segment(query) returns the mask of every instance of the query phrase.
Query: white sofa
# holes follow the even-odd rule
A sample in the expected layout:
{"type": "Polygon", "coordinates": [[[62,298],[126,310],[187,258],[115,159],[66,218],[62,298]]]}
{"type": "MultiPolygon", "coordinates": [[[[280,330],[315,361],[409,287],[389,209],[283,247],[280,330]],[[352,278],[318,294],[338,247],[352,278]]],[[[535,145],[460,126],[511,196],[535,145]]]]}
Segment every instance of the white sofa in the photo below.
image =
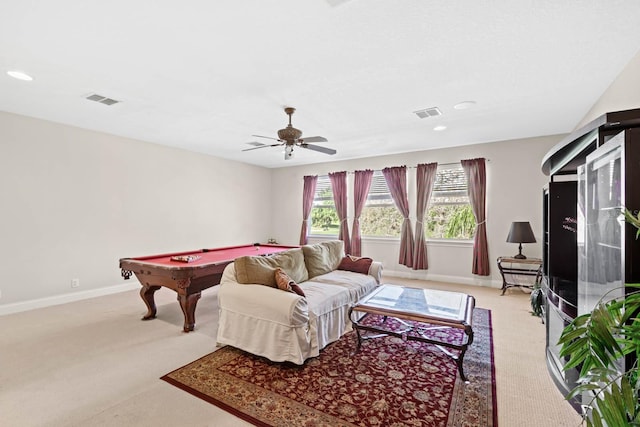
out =
{"type": "Polygon", "coordinates": [[[308,358],[318,356],[321,349],[333,342],[353,328],[348,315],[349,308],[359,299],[381,283],[382,263],[372,261],[367,274],[343,270],[345,261],[342,241],[330,241],[282,252],[270,257],[244,257],[228,265],[223,272],[218,296],[219,306],[219,323],[217,337],[217,345],[230,345],[256,355],[262,356],[276,362],[288,361],[301,365],[308,358]],[[305,296],[282,290],[267,282],[276,267],[280,267],[299,284],[305,296]],[[253,268],[259,270],[247,273],[247,263],[253,268]]]}

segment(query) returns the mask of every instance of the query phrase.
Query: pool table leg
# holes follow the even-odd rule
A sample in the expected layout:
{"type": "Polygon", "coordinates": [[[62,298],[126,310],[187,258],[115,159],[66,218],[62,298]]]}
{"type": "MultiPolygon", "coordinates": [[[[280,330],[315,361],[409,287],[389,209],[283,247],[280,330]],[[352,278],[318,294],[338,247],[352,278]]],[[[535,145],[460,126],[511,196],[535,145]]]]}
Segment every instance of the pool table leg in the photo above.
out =
{"type": "Polygon", "coordinates": [[[143,316],[142,320],[148,320],[152,319],[156,317],[157,310],[154,298],[154,293],[162,286],[143,285],[140,291],[140,295],[146,305],[148,309],[147,315],[143,316]]]}
{"type": "Polygon", "coordinates": [[[201,292],[197,292],[195,293],[186,295],[178,294],[177,298],[179,302],[183,312],[185,321],[184,322],[183,331],[188,332],[193,331],[195,326],[195,310],[197,303],[201,296],[201,292]]]}

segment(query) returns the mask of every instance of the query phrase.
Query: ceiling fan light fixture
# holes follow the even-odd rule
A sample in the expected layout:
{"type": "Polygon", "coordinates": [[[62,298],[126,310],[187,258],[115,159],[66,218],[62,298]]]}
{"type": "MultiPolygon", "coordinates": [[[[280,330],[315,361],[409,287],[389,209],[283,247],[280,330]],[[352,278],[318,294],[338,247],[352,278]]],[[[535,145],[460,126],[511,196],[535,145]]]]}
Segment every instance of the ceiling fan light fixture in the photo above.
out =
{"type": "Polygon", "coordinates": [[[284,154],[284,158],[285,160],[289,160],[293,158],[294,154],[293,149],[293,145],[286,145],[284,154]]]}

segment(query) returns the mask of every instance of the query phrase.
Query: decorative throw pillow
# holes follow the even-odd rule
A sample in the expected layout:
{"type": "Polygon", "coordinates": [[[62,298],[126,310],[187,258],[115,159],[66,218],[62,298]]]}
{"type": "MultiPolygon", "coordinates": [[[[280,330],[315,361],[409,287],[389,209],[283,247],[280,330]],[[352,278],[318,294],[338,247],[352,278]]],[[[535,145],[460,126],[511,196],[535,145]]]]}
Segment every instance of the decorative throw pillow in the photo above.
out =
{"type": "Polygon", "coordinates": [[[307,280],[309,276],[305,265],[303,251],[299,248],[289,250],[277,253],[271,256],[245,256],[237,258],[234,263],[236,272],[236,278],[238,283],[247,284],[262,284],[273,287],[277,286],[275,281],[274,272],[276,268],[281,267],[295,282],[302,282],[307,280]]]}
{"type": "Polygon", "coordinates": [[[346,255],[341,261],[337,268],[337,269],[342,270],[354,272],[364,274],[368,274],[371,265],[373,261],[371,258],[365,257],[357,257],[350,255],[346,255]]]}
{"type": "Polygon", "coordinates": [[[275,280],[278,288],[285,291],[292,292],[304,297],[305,295],[303,291],[297,283],[291,279],[287,273],[283,269],[278,267],[275,271],[275,280]]]}
{"type": "Polygon", "coordinates": [[[345,255],[344,248],[344,242],[340,240],[322,242],[312,245],[306,245],[301,247],[304,254],[304,260],[309,278],[328,273],[335,270],[339,264],[341,260],[345,255]]]}

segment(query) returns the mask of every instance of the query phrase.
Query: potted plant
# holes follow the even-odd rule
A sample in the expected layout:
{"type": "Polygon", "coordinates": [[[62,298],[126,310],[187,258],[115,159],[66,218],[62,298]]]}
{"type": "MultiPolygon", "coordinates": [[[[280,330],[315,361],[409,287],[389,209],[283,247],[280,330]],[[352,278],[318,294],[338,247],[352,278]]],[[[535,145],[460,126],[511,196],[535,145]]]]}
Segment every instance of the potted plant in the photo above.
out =
{"type": "MultiPolygon", "coordinates": [[[[561,356],[570,358],[564,369],[580,369],[578,384],[566,398],[569,399],[586,392],[594,397],[585,405],[584,418],[588,426],[607,426],[611,427],[640,426],[640,381],[638,381],[638,363],[640,353],[640,284],[626,284],[627,288],[637,289],[621,297],[610,298],[606,295],[601,298],[592,312],[576,317],[564,330],[558,343],[562,345],[561,356]],[[628,355],[635,356],[633,365],[627,370],[621,373],[616,365],[618,361],[628,355]]],[[[640,237],[640,213],[636,216],[624,208],[625,220],[637,228],[636,238],[640,237]]]]}
{"type": "Polygon", "coordinates": [[[544,292],[539,281],[537,279],[533,286],[530,296],[530,303],[532,311],[531,314],[540,317],[544,316],[544,292]]]}

